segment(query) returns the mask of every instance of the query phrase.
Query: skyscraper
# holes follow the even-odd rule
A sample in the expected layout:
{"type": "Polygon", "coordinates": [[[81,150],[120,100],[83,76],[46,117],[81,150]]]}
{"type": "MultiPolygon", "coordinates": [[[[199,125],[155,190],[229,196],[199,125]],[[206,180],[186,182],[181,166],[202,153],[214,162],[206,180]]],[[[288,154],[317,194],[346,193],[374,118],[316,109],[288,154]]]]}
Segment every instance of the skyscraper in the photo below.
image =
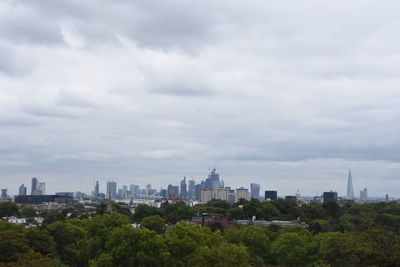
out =
{"type": "Polygon", "coordinates": [[[9,189],[1,189],[1,198],[4,199],[8,198],[7,190],[9,189]]]}
{"type": "Polygon", "coordinates": [[[27,188],[23,183],[19,188],[19,195],[26,195],[27,193],[27,188]]]}
{"type": "Polygon", "coordinates": [[[265,191],[265,200],[277,200],[277,191],[272,190],[269,190],[265,191]]]}
{"type": "Polygon", "coordinates": [[[368,199],[368,197],[367,188],[365,188],[361,191],[360,192],[360,200],[367,201],[368,199]]]}
{"type": "Polygon", "coordinates": [[[94,197],[98,198],[100,193],[99,190],[99,184],[97,179],[95,186],[94,195],[94,197]]]}
{"type": "Polygon", "coordinates": [[[107,198],[111,195],[112,198],[115,198],[117,194],[117,186],[116,182],[110,181],[108,181],[107,184],[107,198]]]}
{"type": "Polygon", "coordinates": [[[180,186],[180,198],[183,199],[187,199],[187,190],[186,177],[184,177],[182,181],[181,179],[180,186]]]}
{"type": "Polygon", "coordinates": [[[174,186],[170,184],[169,183],[167,190],[167,195],[169,199],[176,198],[179,196],[179,186],[174,186]]]}
{"type": "Polygon", "coordinates": [[[39,182],[38,186],[38,190],[36,191],[38,191],[38,195],[45,195],[46,193],[45,187],[46,187],[44,182],[39,182]]]}
{"type": "Polygon", "coordinates": [[[346,199],[352,200],[353,198],[354,200],[354,194],[353,190],[352,177],[351,170],[349,170],[348,178],[347,191],[346,199]]]}
{"type": "Polygon", "coordinates": [[[195,182],[193,179],[189,181],[188,192],[188,199],[193,200],[195,199],[195,189],[196,187],[195,182]]]}
{"type": "Polygon", "coordinates": [[[251,183],[250,188],[251,186],[251,198],[254,198],[259,199],[260,187],[260,185],[255,183],[251,183]]]}
{"type": "Polygon", "coordinates": [[[38,179],[35,177],[33,177],[31,183],[31,195],[37,195],[38,185],[38,179]]]}

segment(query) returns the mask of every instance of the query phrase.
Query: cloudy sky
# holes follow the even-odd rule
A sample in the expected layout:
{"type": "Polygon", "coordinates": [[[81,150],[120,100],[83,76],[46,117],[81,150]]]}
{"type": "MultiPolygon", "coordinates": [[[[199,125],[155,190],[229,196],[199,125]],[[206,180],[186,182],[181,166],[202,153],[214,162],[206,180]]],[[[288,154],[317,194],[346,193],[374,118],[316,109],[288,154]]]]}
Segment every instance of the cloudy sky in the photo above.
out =
{"type": "Polygon", "coordinates": [[[249,187],[250,182],[260,182],[262,190],[277,189],[280,195],[295,193],[298,188],[306,196],[334,189],[341,195],[345,194],[348,169],[352,169],[355,193],[367,186],[371,196],[400,196],[400,39],[398,33],[400,26],[400,1],[252,0],[248,1],[120,0],[2,0],[0,4],[0,186],[16,194],[19,184],[29,184],[33,175],[46,183],[48,191],[91,191],[94,179],[99,179],[103,191],[105,182],[111,178],[121,184],[152,184],[157,188],[178,182],[184,176],[200,180],[207,175],[209,167],[215,166],[227,185],[249,187]]]}

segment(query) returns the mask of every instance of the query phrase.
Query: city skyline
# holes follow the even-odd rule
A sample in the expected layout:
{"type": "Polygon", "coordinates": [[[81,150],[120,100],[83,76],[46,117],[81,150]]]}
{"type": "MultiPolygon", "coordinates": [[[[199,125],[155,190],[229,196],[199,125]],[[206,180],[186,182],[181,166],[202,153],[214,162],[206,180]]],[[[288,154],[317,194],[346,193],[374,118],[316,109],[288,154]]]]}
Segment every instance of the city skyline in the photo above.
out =
{"type": "Polygon", "coordinates": [[[236,187],[253,182],[293,194],[298,189],[308,195],[334,189],[341,195],[346,194],[346,170],[352,169],[355,195],[366,186],[370,195],[399,196],[400,181],[399,132],[399,56],[398,35],[400,2],[392,0],[385,0],[377,4],[367,1],[336,1],[332,3],[300,0],[290,4],[286,1],[214,1],[188,2],[175,0],[165,1],[101,1],[87,0],[85,4],[75,1],[61,0],[54,3],[16,0],[0,2],[0,186],[14,193],[33,176],[46,181],[46,191],[53,192],[62,189],[91,191],[93,178],[118,180],[124,183],[166,185],[183,177],[199,179],[206,173],[207,166],[217,165],[226,182],[236,187]]]}
{"type": "MultiPolygon", "coordinates": [[[[347,184],[346,191],[342,194],[340,190],[330,189],[317,190],[315,194],[308,194],[305,192],[298,189],[302,187],[297,187],[296,192],[290,192],[262,184],[254,183],[254,181],[249,184],[242,184],[239,186],[232,186],[229,182],[225,186],[223,179],[219,179],[219,175],[214,167],[206,177],[197,179],[184,177],[180,181],[179,179],[166,185],[156,186],[149,184],[139,184],[125,183],[121,182],[117,179],[113,179],[109,178],[105,180],[104,184],[98,179],[93,180],[93,187],[89,190],[75,189],[69,191],[74,192],[85,193],[96,197],[103,193],[103,197],[108,197],[108,193],[112,191],[112,199],[121,194],[124,195],[123,190],[127,191],[128,187],[131,193],[139,194],[139,190],[145,194],[149,194],[149,190],[160,193],[162,189],[167,190],[171,186],[176,187],[178,193],[177,197],[184,198],[188,197],[190,191],[189,186],[192,182],[192,186],[193,191],[191,194],[193,197],[195,188],[200,182],[204,188],[211,188],[228,187],[234,190],[244,188],[249,191],[249,196],[254,197],[253,187],[258,197],[262,198],[265,191],[272,190],[278,192],[278,196],[282,197],[289,196],[293,196],[299,194],[308,197],[322,196],[322,192],[327,191],[337,192],[339,196],[345,199],[363,199],[363,194],[367,194],[366,187],[360,187],[360,196],[354,194],[352,180],[352,174],[351,170],[348,170],[347,184]],[[111,191],[109,188],[109,184],[113,184],[111,191]],[[185,191],[182,196],[182,185],[185,191]],[[218,184],[214,184],[216,180],[218,184]]],[[[47,187],[45,182],[39,182],[37,177],[32,178],[31,186],[25,186],[25,190],[30,190],[31,192],[35,192],[34,185],[38,188],[39,184],[47,187]]],[[[384,195],[368,195],[369,197],[376,198],[383,198],[387,193],[384,195]]],[[[21,184],[18,189],[16,194],[17,196],[24,184],[21,184]]],[[[61,191],[57,189],[51,192],[53,194],[61,191]]],[[[398,198],[398,195],[390,195],[390,197],[398,198]]],[[[39,194],[43,195],[39,189],[39,194]]],[[[13,195],[12,190],[10,195],[13,195]]],[[[67,189],[62,192],[68,191],[67,189]]]]}

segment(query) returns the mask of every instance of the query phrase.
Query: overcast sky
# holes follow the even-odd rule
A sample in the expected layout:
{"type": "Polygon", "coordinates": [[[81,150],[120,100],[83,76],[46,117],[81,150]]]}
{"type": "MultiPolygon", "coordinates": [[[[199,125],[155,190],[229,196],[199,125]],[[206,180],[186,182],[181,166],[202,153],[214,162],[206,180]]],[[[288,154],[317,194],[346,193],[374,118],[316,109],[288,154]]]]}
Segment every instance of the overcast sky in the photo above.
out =
{"type": "Polygon", "coordinates": [[[114,180],[119,184],[151,184],[156,188],[178,183],[183,176],[199,181],[207,176],[209,168],[215,166],[227,185],[249,187],[250,182],[261,183],[261,190],[276,189],[280,195],[299,193],[310,195],[334,189],[340,196],[345,194],[348,169],[352,170],[355,195],[366,186],[371,196],[400,196],[400,36],[400,1],[252,0],[248,1],[120,0],[2,0],[0,4],[0,187],[16,193],[20,184],[25,183],[30,191],[31,176],[46,182],[48,194],[57,191],[91,191],[94,178],[99,180],[103,192],[106,180],[114,180]]]}

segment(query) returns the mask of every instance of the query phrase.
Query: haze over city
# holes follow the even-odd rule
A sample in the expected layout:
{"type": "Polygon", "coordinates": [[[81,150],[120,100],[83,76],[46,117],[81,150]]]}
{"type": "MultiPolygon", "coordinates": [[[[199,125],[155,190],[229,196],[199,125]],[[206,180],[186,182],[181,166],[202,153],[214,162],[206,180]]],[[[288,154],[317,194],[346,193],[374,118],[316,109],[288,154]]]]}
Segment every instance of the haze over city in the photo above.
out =
{"type": "Polygon", "coordinates": [[[399,66],[400,46],[397,31],[400,25],[399,1],[335,1],[212,1],[190,2],[174,0],[164,1],[22,1],[0,1],[0,187],[9,189],[10,194],[17,194],[19,184],[29,184],[33,176],[46,183],[46,191],[92,191],[95,178],[104,186],[107,179],[123,184],[152,184],[153,188],[176,184],[185,176],[201,182],[215,165],[222,179],[233,187],[248,187],[251,182],[260,183],[262,190],[275,189],[282,195],[295,193],[298,189],[304,196],[334,190],[345,196],[348,170],[352,169],[354,192],[367,188],[370,196],[399,196],[400,181],[399,142],[400,93],[399,66]]]}

